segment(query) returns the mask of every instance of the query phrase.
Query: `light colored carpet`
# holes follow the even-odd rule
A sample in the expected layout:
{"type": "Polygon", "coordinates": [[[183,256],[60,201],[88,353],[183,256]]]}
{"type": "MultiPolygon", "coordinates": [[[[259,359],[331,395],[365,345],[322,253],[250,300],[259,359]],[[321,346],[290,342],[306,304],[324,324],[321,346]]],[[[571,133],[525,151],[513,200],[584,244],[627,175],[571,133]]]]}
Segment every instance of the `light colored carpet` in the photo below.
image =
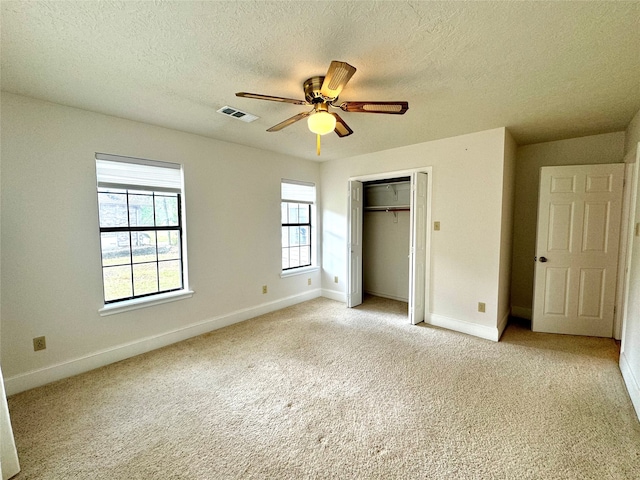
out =
{"type": "Polygon", "coordinates": [[[90,372],[10,397],[9,404],[22,470],[16,479],[245,479],[368,478],[503,479],[640,479],[640,427],[618,370],[618,348],[613,340],[532,333],[517,324],[510,325],[499,344],[428,326],[408,326],[406,304],[372,297],[358,309],[346,309],[344,304],[325,299],[317,299],[90,372]]]}

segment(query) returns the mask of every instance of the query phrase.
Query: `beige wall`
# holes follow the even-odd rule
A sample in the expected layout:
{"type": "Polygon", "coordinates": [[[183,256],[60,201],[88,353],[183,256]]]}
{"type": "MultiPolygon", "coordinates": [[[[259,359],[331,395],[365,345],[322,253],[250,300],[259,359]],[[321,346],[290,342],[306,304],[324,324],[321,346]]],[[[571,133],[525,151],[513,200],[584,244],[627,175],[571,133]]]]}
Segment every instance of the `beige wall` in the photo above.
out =
{"type": "Polygon", "coordinates": [[[393,149],[376,153],[322,163],[321,167],[323,216],[323,288],[335,298],[345,298],[347,266],[347,187],[350,177],[387,173],[423,167],[432,167],[432,220],[441,222],[441,230],[432,232],[429,304],[431,321],[480,336],[490,333],[495,336],[498,332],[503,230],[503,201],[511,203],[511,199],[505,199],[505,128],[492,130],[393,149]],[[486,313],[477,312],[478,302],[486,302],[486,313]],[[339,276],[339,284],[333,283],[334,276],[339,276]]]}
{"type": "Polygon", "coordinates": [[[538,194],[539,174],[540,167],[547,166],[616,163],[622,162],[624,155],[625,131],[518,147],[516,155],[515,198],[513,236],[513,250],[511,292],[512,314],[530,319],[533,300],[533,287],[534,265],[538,194]]]}
{"type": "Polygon", "coordinates": [[[9,393],[69,375],[234,322],[320,294],[320,272],[281,279],[280,188],[281,177],[319,183],[319,164],[158,127],[3,93],[1,126],[2,158],[2,252],[2,366],[9,393]],[[192,298],[104,317],[97,313],[103,305],[94,152],[101,152],[175,162],[184,164],[186,216],[190,284],[195,293],[192,298]],[[33,352],[32,337],[46,335],[47,350],[33,352]],[[268,285],[268,295],[261,294],[263,284],[268,285]]]}
{"type": "Polygon", "coordinates": [[[633,402],[637,413],[640,419],[640,234],[634,233],[634,227],[640,224],[640,182],[637,170],[640,165],[637,148],[640,141],[640,110],[626,131],[627,139],[631,139],[636,142],[634,146],[630,140],[626,142],[627,155],[635,152],[636,164],[636,174],[632,184],[635,191],[636,199],[630,227],[630,252],[626,299],[626,309],[623,321],[623,329],[621,349],[620,364],[628,391],[633,402]]]}

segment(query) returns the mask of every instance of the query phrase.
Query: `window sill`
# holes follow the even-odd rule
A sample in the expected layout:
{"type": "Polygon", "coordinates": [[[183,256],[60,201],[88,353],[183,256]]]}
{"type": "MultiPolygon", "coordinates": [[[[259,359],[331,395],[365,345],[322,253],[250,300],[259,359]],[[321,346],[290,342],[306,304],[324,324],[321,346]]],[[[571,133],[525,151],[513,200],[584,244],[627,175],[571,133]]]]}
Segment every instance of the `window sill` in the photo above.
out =
{"type": "Polygon", "coordinates": [[[319,266],[311,266],[307,267],[304,267],[298,268],[291,270],[282,271],[280,275],[282,279],[283,278],[293,276],[300,275],[319,270],[319,266]]]}
{"type": "Polygon", "coordinates": [[[106,305],[98,311],[101,317],[120,313],[161,304],[189,298],[191,298],[194,292],[190,290],[182,290],[178,291],[161,294],[151,297],[147,297],[120,302],[106,305]]]}

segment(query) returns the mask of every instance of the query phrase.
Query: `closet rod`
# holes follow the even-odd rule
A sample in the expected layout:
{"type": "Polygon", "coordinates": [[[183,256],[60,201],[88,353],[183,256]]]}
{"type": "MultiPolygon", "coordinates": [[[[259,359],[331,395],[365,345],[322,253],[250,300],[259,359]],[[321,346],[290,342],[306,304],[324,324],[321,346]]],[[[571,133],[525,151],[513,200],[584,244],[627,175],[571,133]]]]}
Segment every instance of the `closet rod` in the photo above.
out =
{"type": "Polygon", "coordinates": [[[387,212],[392,211],[408,211],[411,209],[407,206],[373,206],[369,207],[365,207],[365,210],[372,211],[383,211],[387,212]]]}

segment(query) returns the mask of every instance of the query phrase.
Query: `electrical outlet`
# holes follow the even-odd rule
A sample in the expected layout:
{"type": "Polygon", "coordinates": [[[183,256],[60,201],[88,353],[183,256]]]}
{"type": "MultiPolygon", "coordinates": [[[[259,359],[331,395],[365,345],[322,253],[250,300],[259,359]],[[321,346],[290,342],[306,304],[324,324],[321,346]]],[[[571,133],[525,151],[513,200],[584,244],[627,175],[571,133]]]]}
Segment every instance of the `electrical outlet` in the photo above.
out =
{"type": "Polygon", "coordinates": [[[33,345],[34,351],[38,351],[46,349],[46,340],[45,336],[43,336],[39,337],[33,338],[33,345]]]}
{"type": "Polygon", "coordinates": [[[434,230],[436,231],[440,231],[440,223],[439,221],[435,221],[434,224],[434,230]]]}
{"type": "Polygon", "coordinates": [[[340,277],[336,276],[334,278],[334,283],[338,283],[339,282],[339,278],[340,277]]]}
{"type": "Polygon", "coordinates": [[[262,289],[262,293],[265,294],[267,294],[268,288],[267,290],[267,285],[263,285],[262,289]]]}
{"type": "Polygon", "coordinates": [[[478,305],[478,312],[485,313],[486,311],[486,304],[482,302],[479,302],[478,305]]]}
{"type": "Polygon", "coordinates": [[[308,278],[308,285],[312,285],[312,281],[311,278],[308,278]]]}

